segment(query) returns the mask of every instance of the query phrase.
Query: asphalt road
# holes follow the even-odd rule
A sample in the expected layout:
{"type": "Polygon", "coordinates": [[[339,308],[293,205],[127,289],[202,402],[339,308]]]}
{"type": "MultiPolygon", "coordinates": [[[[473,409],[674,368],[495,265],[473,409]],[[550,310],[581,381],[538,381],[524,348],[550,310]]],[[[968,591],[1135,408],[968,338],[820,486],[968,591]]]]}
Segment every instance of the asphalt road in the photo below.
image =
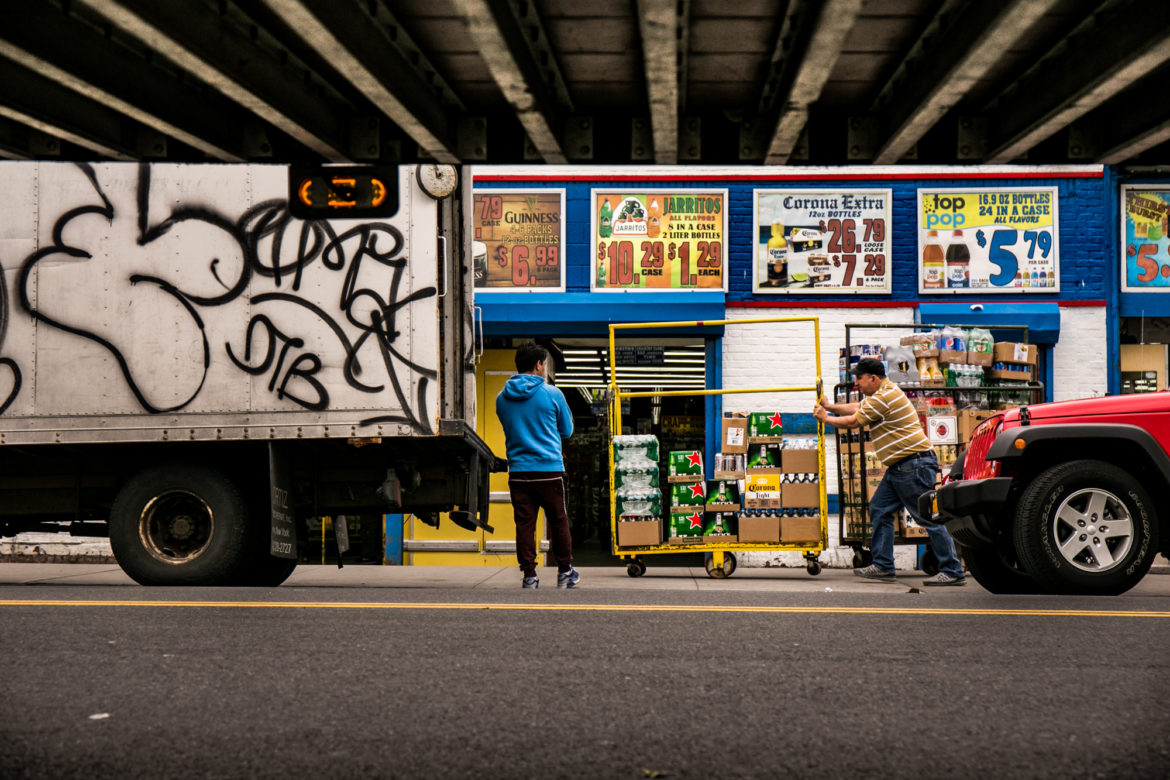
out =
{"type": "Polygon", "coordinates": [[[909,576],[895,585],[859,582],[848,570],[828,570],[815,579],[797,571],[742,570],[727,581],[708,580],[701,570],[653,571],[636,581],[611,570],[586,570],[579,591],[554,590],[521,591],[513,570],[434,571],[349,567],[342,573],[304,566],[278,590],[138,588],[107,567],[0,567],[0,778],[415,777],[469,778],[938,777],[1152,778],[1170,775],[1170,576],[1150,576],[1134,591],[1116,598],[995,597],[976,587],[924,590],[909,576]]]}

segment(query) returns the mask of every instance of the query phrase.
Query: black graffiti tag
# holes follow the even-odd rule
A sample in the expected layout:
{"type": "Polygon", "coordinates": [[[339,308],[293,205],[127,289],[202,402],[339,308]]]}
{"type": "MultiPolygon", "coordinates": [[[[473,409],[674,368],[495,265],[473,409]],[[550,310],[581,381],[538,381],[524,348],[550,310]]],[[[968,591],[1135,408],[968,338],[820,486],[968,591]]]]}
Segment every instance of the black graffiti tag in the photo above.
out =
{"type": "MultiPolygon", "coordinates": [[[[130,390],[143,409],[151,413],[181,411],[200,395],[213,359],[203,315],[247,295],[250,307],[263,309],[250,315],[243,336],[242,352],[226,341],[223,348],[231,364],[252,376],[269,374],[268,391],[307,410],[327,411],[332,400],[320,374],[325,366],[338,364],[306,346],[307,340],[294,331],[312,321],[324,325],[337,339],[345,384],[360,393],[381,393],[389,384],[403,414],[371,419],[370,423],[393,420],[430,434],[430,413],[426,406],[426,389],[438,372],[412,361],[398,349],[397,314],[415,302],[438,295],[433,285],[397,298],[408,264],[402,234],[392,224],[364,223],[337,234],[331,222],[293,220],[284,201],[275,199],[256,204],[235,219],[213,207],[193,202],[178,203],[160,221],[151,221],[152,166],[144,163],[137,170],[136,245],[149,249],[185,224],[201,225],[239,251],[229,264],[222,255],[213,256],[202,270],[185,265],[181,283],[152,272],[127,274],[128,287],[147,285],[176,300],[202,341],[202,364],[191,392],[171,404],[151,403],[128,359],[110,337],[45,312],[32,304],[29,292],[33,270],[42,259],[55,254],[84,261],[94,260],[91,251],[63,240],[67,225],[82,216],[99,216],[112,227],[118,215],[91,165],[79,164],[98,200],[63,212],[54,226],[51,243],[24,260],[18,281],[21,309],[36,320],[94,342],[113,355],[130,390]],[[309,269],[318,264],[326,272],[343,273],[336,312],[330,313],[301,292],[309,269]],[[371,275],[381,291],[362,284],[362,269],[370,264],[391,270],[388,291],[384,273],[371,275]],[[271,314],[281,307],[299,309],[312,317],[280,317],[281,328],[271,314]],[[358,357],[370,344],[380,359],[377,372],[358,357]],[[418,379],[417,398],[408,397],[413,377],[418,379]],[[264,279],[270,290],[257,290],[256,279],[264,279]]],[[[14,373],[13,391],[0,407],[2,415],[20,390],[20,370],[14,361],[0,357],[0,364],[14,373]]],[[[7,311],[4,286],[0,282],[0,347],[3,343],[7,311]]],[[[150,267],[168,267],[152,260],[150,267]]]]}

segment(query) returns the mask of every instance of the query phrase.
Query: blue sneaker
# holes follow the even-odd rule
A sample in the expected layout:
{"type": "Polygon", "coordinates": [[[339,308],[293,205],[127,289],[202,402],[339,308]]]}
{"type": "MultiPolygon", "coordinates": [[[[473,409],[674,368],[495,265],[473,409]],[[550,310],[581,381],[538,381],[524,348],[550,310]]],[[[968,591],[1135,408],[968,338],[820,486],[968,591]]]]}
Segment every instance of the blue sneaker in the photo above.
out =
{"type": "Polygon", "coordinates": [[[536,576],[527,576],[523,578],[522,587],[524,589],[537,589],[539,586],[539,578],[536,576]]]}
{"type": "Polygon", "coordinates": [[[578,586],[580,577],[578,572],[573,568],[568,571],[558,573],[557,588],[574,588],[578,586]]]}

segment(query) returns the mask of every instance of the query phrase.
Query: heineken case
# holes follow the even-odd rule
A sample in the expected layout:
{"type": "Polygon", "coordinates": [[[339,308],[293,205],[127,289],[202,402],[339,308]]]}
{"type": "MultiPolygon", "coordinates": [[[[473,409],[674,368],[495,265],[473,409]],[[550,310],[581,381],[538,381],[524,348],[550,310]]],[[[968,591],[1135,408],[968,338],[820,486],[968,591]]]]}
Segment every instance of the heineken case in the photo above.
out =
{"type": "Polygon", "coordinates": [[[706,502],[706,491],[704,482],[699,481],[687,483],[670,484],[671,499],[670,506],[697,506],[702,507],[706,502]]]}
{"type": "Polygon", "coordinates": [[[671,451],[668,456],[668,482],[680,482],[700,480],[703,478],[703,462],[702,451],[697,450],[671,451]]]}
{"type": "Polygon", "coordinates": [[[748,426],[748,438],[749,446],[754,443],[765,442],[779,443],[783,432],[782,417],[779,412],[753,412],[749,415],[748,426]]]}
{"type": "Polygon", "coordinates": [[[668,542],[672,544],[688,544],[701,543],[704,527],[704,514],[701,507],[697,507],[688,512],[671,512],[669,520],[669,537],[668,542]]]}

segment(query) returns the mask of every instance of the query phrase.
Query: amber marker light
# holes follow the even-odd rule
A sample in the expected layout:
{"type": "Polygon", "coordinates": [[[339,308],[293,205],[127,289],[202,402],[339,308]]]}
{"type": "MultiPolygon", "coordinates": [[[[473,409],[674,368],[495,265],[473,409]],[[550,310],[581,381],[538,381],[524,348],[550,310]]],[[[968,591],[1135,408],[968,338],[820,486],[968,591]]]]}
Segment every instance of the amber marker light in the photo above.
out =
{"type": "Polygon", "coordinates": [[[387,190],[384,184],[379,179],[373,178],[370,181],[372,194],[371,205],[375,207],[380,206],[384,201],[387,195],[387,190]]]}
{"type": "Polygon", "coordinates": [[[303,180],[298,190],[299,201],[307,206],[312,206],[312,201],[310,192],[312,185],[312,179],[306,178],[308,179],[303,180]]]}
{"type": "Polygon", "coordinates": [[[1022,439],[1017,439],[1013,442],[1013,446],[1018,450],[1022,450],[1026,447],[1026,442],[1022,439]]]}

